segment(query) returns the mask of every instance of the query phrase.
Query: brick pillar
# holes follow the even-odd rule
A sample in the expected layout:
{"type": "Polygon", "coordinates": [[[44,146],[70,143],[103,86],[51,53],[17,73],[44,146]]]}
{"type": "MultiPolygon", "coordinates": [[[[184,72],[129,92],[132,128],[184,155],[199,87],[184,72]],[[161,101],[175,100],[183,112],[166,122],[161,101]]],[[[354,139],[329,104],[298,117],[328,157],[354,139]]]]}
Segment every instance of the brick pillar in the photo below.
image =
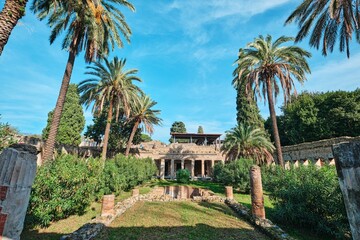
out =
{"type": "Polygon", "coordinates": [[[160,161],[160,178],[163,179],[164,179],[165,171],[165,161],[166,160],[162,159],[160,161]]]}
{"type": "Polygon", "coordinates": [[[232,201],[233,197],[233,187],[231,186],[225,186],[225,190],[226,196],[227,199],[231,199],[232,201]]]}
{"type": "Polygon", "coordinates": [[[194,179],[194,172],[195,164],[195,160],[191,160],[191,178],[194,179]]]}
{"type": "Polygon", "coordinates": [[[115,213],[114,207],[115,205],[115,195],[104,195],[102,201],[102,203],[101,216],[105,216],[114,215],[115,213]]]}
{"type": "Polygon", "coordinates": [[[139,189],[138,188],[134,188],[133,190],[132,188],[132,196],[134,197],[138,197],[139,195],[139,189]]]}
{"type": "Polygon", "coordinates": [[[171,179],[175,179],[175,169],[174,166],[175,168],[174,163],[174,159],[171,159],[171,179]]]}
{"type": "Polygon", "coordinates": [[[261,219],[265,219],[265,213],[264,202],[262,184],[260,167],[255,165],[250,168],[250,181],[251,193],[252,211],[252,215],[261,219]]]}
{"type": "Polygon", "coordinates": [[[204,162],[206,161],[202,160],[201,161],[201,177],[204,177],[205,173],[204,168],[204,162]]]}
{"type": "Polygon", "coordinates": [[[338,177],[341,191],[343,196],[348,219],[353,239],[360,239],[360,186],[359,182],[360,176],[360,142],[347,142],[333,145],[332,148],[338,177]]]}
{"type": "Polygon", "coordinates": [[[0,156],[0,235],[2,239],[6,239],[19,240],[22,231],[27,208],[29,201],[31,188],[36,174],[37,162],[37,151],[34,146],[22,144],[13,144],[10,148],[4,149],[0,156]]]}

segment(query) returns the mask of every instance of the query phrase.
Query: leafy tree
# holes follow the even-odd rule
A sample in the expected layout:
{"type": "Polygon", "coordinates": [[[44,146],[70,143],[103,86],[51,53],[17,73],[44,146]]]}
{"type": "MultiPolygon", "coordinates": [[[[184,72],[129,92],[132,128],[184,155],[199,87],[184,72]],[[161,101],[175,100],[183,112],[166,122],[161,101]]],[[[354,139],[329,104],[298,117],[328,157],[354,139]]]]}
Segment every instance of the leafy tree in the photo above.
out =
{"type": "MultiPolygon", "coordinates": [[[[0,151],[1,151],[5,148],[14,143],[16,143],[15,136],[18,132],[18,131],[7,123],[1,123],[0,121],[0,151]]],[[[0,118],[1,120],[1,116],[0,114],[0,118]]]]}
{"type": "Polygon", "coordinates": [[[280,46],[284,43],[295,40],[293,38],[282,36],[273,42],[272,38],[269,34],[266,38],[260,36],[254,40],[254,42],[249,43],[245,49],[241,49],[239,54],[237,73],[240,81],[245,81],[247,92],[249,92],[253,89],[257,96],[267,98],[272,122],[273,133],[277,154],[277,158],[278,164],[284,166],[280,140],[277,126],[275,109],[274,96],[276,98],[280,91],[281,86],[284,98],[284,102],[286,103],[294,87],[295,90],[294,78],[301,83],[306,80],[306,74],[311,72],[305,57],[311,57],[310,53],[296,46],[280,46]]]}
{"type": "Polygon", "coordinates": [[[339,49],[342,53],[346,48],[347,58],[350,54],[349,42],[352,38],[353,34],[355,35],[357,42],[360,42],[359,27],[360,22],[359,15],[359,6],[360,2],[357,0],[338,1],[330,0],[305,0],[291,14],[286,21],[286,25],[296,20],[300,29],[295,40],[297,42],[302,40],[311,32],[309,43],[313,47],[318,49],[321,44],[322,54],[326,56],[328,51],[332,52],[336,43],[337,39],[339,39],[339,49]]]}
{"type": "Polygon", "coordinates": [[[226,156],[227,160],[235,160],[239,158],[244,158],[253,159],[259,164],[266,162],[273,162],[272,152],[275,149],[273,145],[268,139],[265,132],[258,128],[254,129],[253,127],[247,126],[241,124],[230,130],[226,132],[226,136],[223,144],[221,150],[226,156]]]}
{"type": "Polygon", "coordinates": [[[11,33],[13,29],[16,25],[18,21],[19,20],[25,15],[25,11],[26,5],[28,1],[26,0],[6,0],[3,8],[1,12],[0,13],[0,55],[2,54],[4,47],[7,43],[11,33]]]}
{"type": "Polygon", "coordinates": [[[108,55],[110,48],[114,50],[115,44],[120,47],[124,45],[120,37],[122,34],[129,43],[131,31],[126,22],[123,14],[115,6],[122,5],[134,11],[133,5],[126,0],[106,0],[98,1],[94,0],[86,1],[68,0],[70,1],[56,0],[34,0],[31,8],[37,15],[40,20],[48,18],[48,24],[52,29],[50,37],[50,44],[52,44],[59,35],[61,35],[64,29],[66,32],[62,48],[69,51],[69,55],[59,94],[53,116],[53,120],[50,127],[49,134],[45,147],[44,156],[45,161],[52,158],[54,149],[55,139],[57,134],[64,103],[76,57],[83,49],[85,52],[85,61],[88,63],[108,55]]]}
{"type": "Polygon", "coordinates": [[[98,62],[94,63],[94,66],[86,67],[92,71],[85,73],[94,77],[92,78],[84,80],[79,83],[79,90],[81,94],[81,102],[85,104],[87,107],[94,102],[93,109],[93,113],[101,112],[107,100],[109,104],[107,111],[107,122],[104,135],[102,155],[102,159],[104,162],[106,158],[111,122],[112,122],[114,109],[116,110],[116,120],[122,107],[123,110],[126,117],[128,117],[130,112],[130,108],[138,96],[138,94],[142,92],[139,87],[133,84],[133,81],[143,81],[138,77],[136,75],[138,71],[137,69],[124,70],[126,62],[125,58],[120,60],[116,57],[110,62],[105,58],[104,60],[105,64],[98,62]]]}
{"type": "Polygon", "coordinates": [[[131,114],[129,120],[134,122],[134,126],[131,132],[125,153],[125,156],[129,155],[131,144],[134,137],[134,135],[139,126],[142,126],[142,130],[144,130],[150,134],[154,133],[154,125],[160,125],[162,120],[156,115],[160,115],[160,110],[155,110],[150,108],[154,107],[157,103],[158,102],[153,101],[149,96],[143,95],[136,99],[131,110],[131,114]]]}
{"type": "MultiPolygon", "coordinates": [[[[126,147],[127,142],[133,128],[134,123],[126,121],[125,117],[120,118],[117,122],[114,116],[112,122],[110,129],[108,148],[114,151],[119,152],[124,152],[126,147]]],[[[106,126],[107,116],[106,106],[99,116],[94,116],[93,119],[94,124],[88,125],[85,133],[83,134],[87,137],[94,140],[99,146],[102,141],[106,126]]],[[[141,128],[138,128],[134,136],[132,143],[135,144],[139,144],[142,140],[141,128]]]]}
{"type": "MultiPolygon", "coordinates": [[[[78,146],[81,142],[81,133],[83,130],[85,123],[85,119],[82,108],[80,104],[80,99],[76,84],[70,84],[67,92],[63,109],[62,115],[60,120],[58,133],[56,137],[56,141],[57,143],[73,145],[78,146]]],[[[49,134],[50,126],[52,121],[54,110],[49,112],[48,117],[47,126],[43,130],[43,139],[47,139],[49,134]]]]}
{"type": "Polygon", "coordinates": [[[204,133],[203,127],[201,126],[199,126],[198,129],[197,133],[202,134],[204,133]]]}
{"type": "MultiPolygon", "coordinates": [[[[182,121],[175,121],[172,125],[170,129],[170,133],[186,133],[187,131],[185,125],[182,121]]],[[[184,143],[188,143],[189,141],[184,139],[180,139],[176,141],[179,141],[177,142],[184,143]]],[[[173,143],[173,139],[172,136],[169,140],[170,143],[173,143]]]]}
{"type": "Polygon", "coordinates": [[[145,134],[141,134],[141,142],[148,142],[152,141],[152,139],[149,135],[145,134]]]}
{"type": "MultiPolygon", "coordinates": [[[[247,84],[246,79],[240,80],[238,74],[239,70],[238,67],[233,71],[234,78],[232,83],[235,88],[237,92],[236,100],[237,120],[238,125],[241,124],[248,125],[252,125],[259,128],[264,129],[264,124],[257,105],[254,99],[254,95],[253,95],[252,91],[247,92],[246,85],[247,84]]],[[[240,48],[240,53],[242,51],[240,48]]]]}
{"type": "Polygon", "coordinates": [[[292,101],[282,107],[283,115],[278,117],[281,119],[279,125],[280,138],[288,140],[283,143],[286,145],[312,141],[342,136],[356,136],[360,135],[360,89],[350,92],[340,91],[321,93],[312,93],[304,92],[296,97],[292,96],[292,101]]]}

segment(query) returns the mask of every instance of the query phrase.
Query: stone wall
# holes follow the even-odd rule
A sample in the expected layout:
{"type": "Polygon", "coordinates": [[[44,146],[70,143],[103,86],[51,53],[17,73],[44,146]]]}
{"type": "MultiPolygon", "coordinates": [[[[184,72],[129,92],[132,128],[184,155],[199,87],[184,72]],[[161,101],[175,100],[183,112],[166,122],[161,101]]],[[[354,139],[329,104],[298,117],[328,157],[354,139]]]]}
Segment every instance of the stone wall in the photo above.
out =
{"type": "MultiPolygon", "coordinates": [[[[290,161],[292,162],[300,160],[308,160],[315,161],[320,159],[326,162],[334,158],[332,151],[332,145],[337,144],[343,142],[352,142],[360,140],[360,136],[358,137],[341,137],[311,142],[288,146],[282,147],[284,161],[290,161]]],[[[276,156],[273,157],[276,158],[276,156]]]]}

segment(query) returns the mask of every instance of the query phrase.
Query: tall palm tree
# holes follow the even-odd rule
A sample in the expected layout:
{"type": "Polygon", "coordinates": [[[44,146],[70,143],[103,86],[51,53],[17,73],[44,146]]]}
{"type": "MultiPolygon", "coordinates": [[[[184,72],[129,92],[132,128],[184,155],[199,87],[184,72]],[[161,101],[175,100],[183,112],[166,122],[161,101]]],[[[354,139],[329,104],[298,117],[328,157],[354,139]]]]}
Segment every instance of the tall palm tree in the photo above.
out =
{"type": "Polygon", "coordinates": [[[284,98],[285,104],[290,97],[293,89],[296,95],[294,80],[295,79],[302,83],[306,80],[305,73],[310,73],[310,69],[307,62],[306,58],[312,57],[310,53],[296,46],[280,46],[284,43],[295,40],[293,38],[283,36],[272,42],[272,38],[269,34],[266,38],[260,36],[254,40],[254,42],[249,43],[245,49],[242,49],[237,61],[238,65],[237,69],[239,80],[247,81],[247,92],[254,90],[255,96],[267,98],[272,122],[272,126],[277,154],[278,164],[284,166],[280,141],[277,125],[275,109],[274,104],[274,100],[280,92],[280,84],[284,98]]]}
{"type": "Polygon", "coordinates": [[[336,43],[337,39],[339,39],[339,49],[342,53],[345,49],[348,57],[350,56],[350,51],[349,42],[352,38],[354,32],[356,39],[360,44],[359,26],[360,22],[359,0],[304,0],[291,14],[286,21],[286,25],[296,20],[300,29],[295,39],[296,42],[300,41],[304,38],[311,32],[310,40],[309,41],[310,45],[318,49],[321,44],[322,54],[326,56],[328,51],[332,52],[336,43]]]}
{"type": "Polygon", "coordinates": [[[110,63],[106,58],[104,60],[105,64],[98,62],[94,63],[94,66],[89,66],[87,68],[92,70],[85,73],[94,77],[92,78],[79,82],[79,91],[81,95],[80,101],[86,106],[89,107],[93,102],[93,114],[100,113],[103,109],[105,103],[109,104],[106,128],[105,129],[103,144],[102,156],[103,162],[106,159],[107,149],[111,123],[113,118],[113,112],[120,107],[124,108],[124,113],[128,118],[131,106],[142,92],[139,87],[133,84],[133,81],[143,81],[138,77],[136,75],[138,70],[134,69],[126,70],[124,69],[126,62],[125,58],[119,60],[116,56],[110,63]]]}
{"type": "Polygon", "coordinates": [[[122,47],[123,43],[120,36],[123,35],[128,42],[131,34],[131,31],[125,21],[124,16],[115,6],[122,5],[134,11],[134,6],[126,0],[34,0],[31,8],[38,16],[40,20],[48,18],[48,24],[52,29],[50,37],[50,43],[51,45],[63,30],[67,30],[62,44],[62,48],[68,51],[69,55],[65,70],[50,129],[48,138],[45,145],[44,158],[46,160],[52,158],[58,128],[64,103],[72,72],[76,56],[84,50],[85,62],[92,62],[108,54],[110,49],[114,49],[115,45],[122,47]]]}
{"type": "Polygon", "coordinates": [[[11,33],[13,29],[16,25],[18,21],[19,20],[25,15],[25,11],[26,5],[28,1],[26,0],[6,0],[3,8],[1,12],[0,13],[0,55],[2,54],[4,47],[7,43],[11,33]]]}
{"type": "Polygon", "coordinates": [[[162,119],[157,116],[158,115],[159,115],[161,111],[160,110],[156,110],[150,109],[158,103],[154,101],[149,97],[145,95],[141,95],[134,103],[129,120],[130,121],[134,122],[134,125],[130,136],[128,141],[126,150],[125,155],[128,156],[133,139],[137,129],[141,123],[143,127],[143,130],[147,131],[150,134],[152,134],[154,129],[153,125],[160,125],[162,120],[162,119]]]}
{"type": "Polygon", "coordinates": [[[271,142],[268,139],[265,132],[259,128],[253,128],[252,126],[248,126],[241,124],[230,130],[226,132],[226,137],[222,146],[221,150],[226,156],[227,160],[235,160],[241,157],[254,159],[259,165],[265,162],[270,163],[274,160],[272,154],[275,148],[271,142]]]}

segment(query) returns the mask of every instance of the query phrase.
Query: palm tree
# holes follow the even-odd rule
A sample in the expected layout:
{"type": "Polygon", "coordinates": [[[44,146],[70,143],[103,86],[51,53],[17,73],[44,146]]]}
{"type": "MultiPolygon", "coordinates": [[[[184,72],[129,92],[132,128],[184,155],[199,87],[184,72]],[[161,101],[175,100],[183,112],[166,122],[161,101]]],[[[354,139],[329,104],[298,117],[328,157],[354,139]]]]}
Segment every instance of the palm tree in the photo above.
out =
{"type": "Polygon", "coordinates": [[[322,54],[326,56],[328,51],[332,52],[336,43],[337,39],[339,39],[339,49],[342,53],[346,48],[347,57],[350,56],[349,42],[352,38],[354,31],[357,42],[360,42],[359,27],[360,21],[359,0],[343,0],[339,1],[333,0],[305,0],[293,11],[286,21],[286,25],[294,21],[297,21],[300,29],[295,39],[296,42],[300,41],[308,35],[311,28],[312,30],[309,42],[311,46],[319,49],[321,44],[322,54]]]}
{"type": "Polygon", "coordinates": [[[101,113],[105,103],[109,104],[106,128],[105,129],[103,144],[102,156],[103,162],[106,159],[107,149],[111,123],[112,122],[114,109],[117,111],[120,107],[124,109],[124,113],[128,118],[131,106],[142,91],[137,86],[133,84],[133,81],[143,81],[135,75],[139,71],[134,69],[126,70],[124,68],[127,60],[123,59],[119,60],[116,56],[110,63],[106,58],[104,59],[105,65],[98,62],[94,63],[94,66],[88,66],[87,68],[92,70],[85,73],[93,76],[93,78],[87,79],[79,83],[79,91],[81,95],[80,101],[88,108],[93,102],[93,114],[101,113]]]}
{"type": "Polygon", "coordinates": [[[237,62],[238,66],[237,69],[239,81],[247,81],[247,92],[251,91],[255,91],[255,96],[267,98],[270,112],[270,116],[272,120],[272,126],[277,154],[277,158],[278,164],[284,166],[278,130],[277,126],[275,109],[274,104],[274,100],[280,92],[279,83],[282,89],[285,104],[291,96],[292,89],[296,95],[296,90],[294,84],[294,78],[302,84],[306,79],[305,73],[310,73],[310,69],[305,57],[311,57],[310,53],[296,46],[280,46],[284,43],[295,40],[293,38],[282,36],[272,43],[272,38],[269,34],[266,38],[260,36],[254,40],[254,42],[249,43],[245,49],[242,49],[237,62]]]}
{"type": "Polygon", "coordinates": [[[252,126],[248,126],[241,124],[230,130],[226,132],[226,137],[221,149],[226,156],[227,160],[235,160],[241,157],[246,158],[254,159],[259,165],[265,162],[270,163],[274,160],[272,154],[275,148],[271,142],[268,139],[265,132],[259,128],[253,128],[252,126]]]}
{"type": "Polygon", "coordinates": [[[26,0],[6,0],[3,8],[1,12],[0,13],[0,55],[2,54],[4,47],[7,43],[10,36],[11,32],[16,25],[18,21],[19,20],[25,15],[25,11],[26,5],[28,1],[26,0]]]}
{"type": "Polygon", "coordinates": [[[141,95],[134,103],[129,121],[134,122],[134,125],[130,136],[128,141],[126,150],[125,155],[128,156],[133,139],[134,135],[140,124],[144,125],[142,130],[146,130],[149,134],[152,134],[154,129],[153,126],[156,125],[160,125],[162,120],[160,120],[162,119],[156,116],[160,114],[160,110],[156,110],[150,109],[158,103],[154,101],[149,97],[145,95],[141,95]]]}
{"type": "Polygon", "coordinates": [[[44,158],[46,160],[52,158],[58,128],[65,99],[66,94],[69,84],[76,56],[84,49],[85,62],[92,62],[108,54],[110,48],[114,49],[115,45],[122,47],[123,45],[120,35],[123,35],[128,42],[131,34],[131,30],[126,23],[123,14],[116,8],[114,4],[122,5],[134,11],[134,7],[126,0],[34,0],[33,4],[31,8],[37,14],[39,19],[42,20],[48,17],[48,24],[52,29],[50,37],[50,43],[51,45],[64,29],[66,32],[62,47],[68,51],[69,55],[65,70],[50,129],[48,138],[45,145],[44,158]]]}

